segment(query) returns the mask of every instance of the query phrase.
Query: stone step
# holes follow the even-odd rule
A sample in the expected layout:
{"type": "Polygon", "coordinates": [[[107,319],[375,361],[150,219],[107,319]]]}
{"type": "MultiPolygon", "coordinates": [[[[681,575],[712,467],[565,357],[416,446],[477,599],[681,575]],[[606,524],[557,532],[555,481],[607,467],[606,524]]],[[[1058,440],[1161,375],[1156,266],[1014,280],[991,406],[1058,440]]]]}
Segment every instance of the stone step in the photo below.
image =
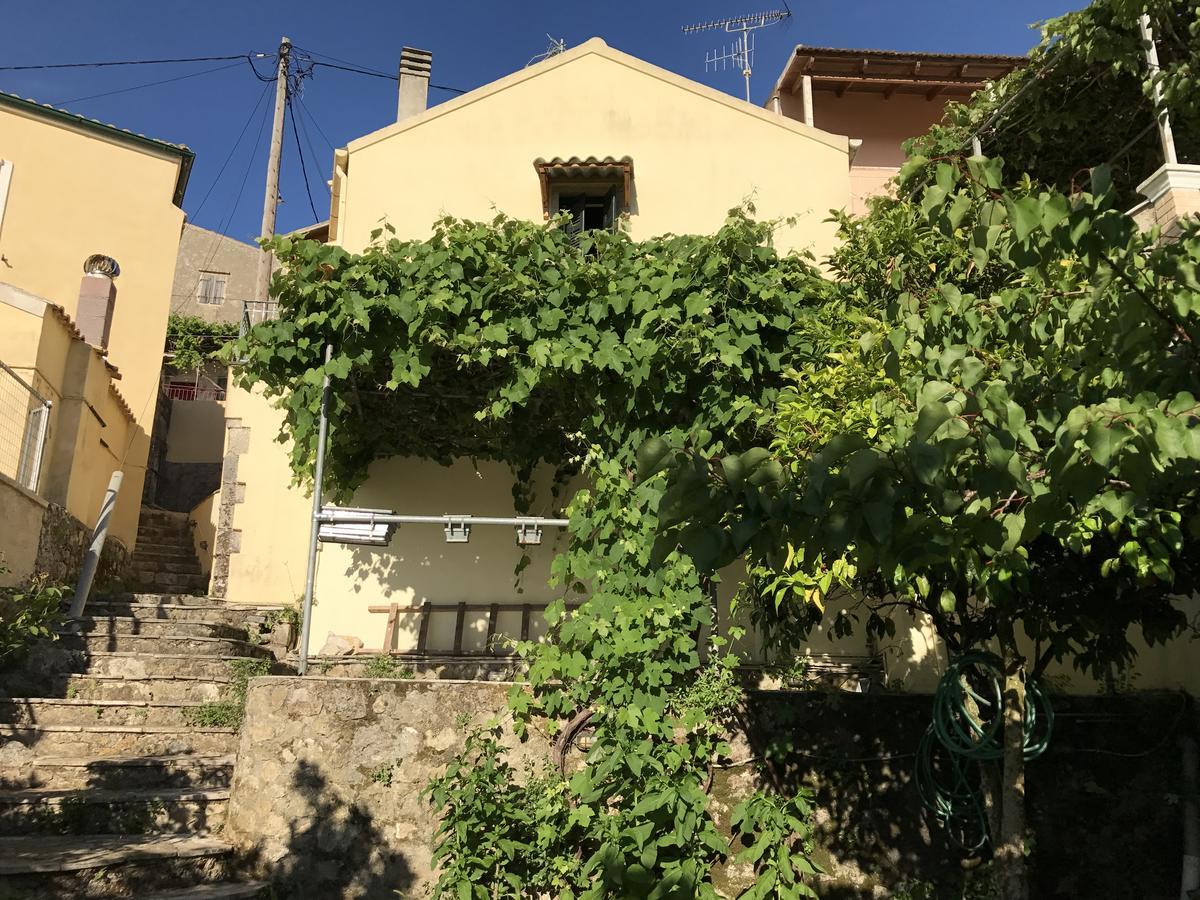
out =
{"type": "Polygon", "coordinates": [[[54,676],[46,682],[46,692],[49,696],[95,700],[135,700],[155,702],[183,702],[198,703],[219,700],[228,687],[231,680],[228,671],[223,675],[197,676],[168,675],[133,677],[114,675],[79,674],[54,676]]]}
{"type": "Polygon", "coordinates": [[[236,753],[237,731],[232,728],[195,728],[176,726],[121,725],[34,725],[0,724],[0,754],[8,755],[10,751],[3,744],[8,741],[15,741],[43,756],[161,756],[191,753],[208,755],[236,753]]]}
{"type": "Polygon", "coordinates": [[[202,575],[161,572],[155,571],[135,580],[142,589],[146,591],[206,594],[208,587],[208,579],[202,575]]]}
{"type": "Polygon", "coordinates": [[[119,790],[89,788],[79,789],[30,788],[21,790],[0,791],[0,837],[27,834],[205,834],[220,829],[224,822],[229,796],[228,789],[202,789],[182,788],[119,790]]]}
{"type": "Polygon", "coordinates": [[[190,754],[137,757],[97,757],[41,756],[23,748],[24,756],[7,752],[8,747],[19,746],[10,744],[0,756],[0,784],[12,788],[46,788],[69,789],[96,788],[116,789],[167,788],[224,789],[230,785],[235,756],[190,754]]]}
{"type": "Polygon", "coordinates": [[[0,838],[0,895],[28,900],[90,900],[94,898],[151,896],[152,892],[223,882],[229,875],[228,859],[233,847],[228,843],[209,836],[159,835],[140,836],[118,835],[58,836],[36,835],[0,838]]]}
{"type": "Polygon", "coordinates": [[[190,723],[189,711],[195,711],[199,705],[185,702],[153,702],[137,700],[112,700],[22,697],[0,700],[0,723],[19,725],[62,725],[66,726],[115,725],[135,725],[173,727],[185,727],[190,723]]]}
{"type": "MultiPolygon", "coordinates": [[[[242,655],[227,654],[199,655],[192,653],[142,653],[120,652],[93,652],[88,656],[87,675],[121,676],[129,678],[182,676],[199,678],[228,677],[231,672],[230,665],[233,661],[246,658],[242,655]]],[[[281,668],[282,672],[288,670],[275,664],[271,669],[281,668]]]]}
{"type": "Polygon", "coordinates": [[[134,580],[143,579],[160,573],[175,574],[182,574],[196,576],[202,574],[199,562],[194,557],[190,559],[182,558],[170,560],[163,560],[155,559],[149,560],[135,556],[131,561],[129,575],[134,580]]]}
{"type": "Polygon", "coordinates": [[[272,610],[257,608],[224,605],[176,604],[106,600],[89,602],[85,610],[87,616],[97,618],[116,616],[132,618],[141,621],[185,621],[242,625],[263,625],[272,610]]]}
{"type": "Polygon", "coordinates": [[[138,544],[145,542],[152,545],[184,549],[190,548],[194,550],[194,542],[190,531],[177,529],[169,526],[146,526],[138,529],[138,544]]]}
{"type": "Polygon", "coordinates": [[[61,634],[59,641],[66,650],[82,650],[90,654],[100,652],[142,654],[188,654],[210,656],[270,657],[270,651],[261,646],[246,641],[220,637],[196,636],[125,634],[108,635],[80,634],[61,634]]]}
{"type": "Polygon", "coordinates": [[[198,594],[174,592],[112,592],[114,593],[95,594],[86,608],[90,609],[93,603],[131,603],[155,605],[183,605],[197,607],[265,612],[289,606],[295,607],[295,603],[283,602],[235,603],[227,601],[222,598],[198,594]]]}
{"type": "Polygon", "coordinates": [[[246,882],[242,883],[224,882],[223,883],[200,885],[179,890],[144,895],[140,900],[248,900],[270,896],[269,884],[265,882],[246,882]]]}
{"type": "Polygon", "coordinates": [[[196,559],[195,546],[189,541],[186,545],[174,542],[162,544],[152,541],[146,541],[138,544],[132,559],[165,560],[196,559]]]}
{"type": "Polygon", "coordinates": [[[211,637],[247,640],[247,629],[238,625],[192,618],[165,619],[147,618],[131,615],[101,615],[101,607],[88,611],[92,614],[77,621],[79,626],[71,626],[71,630],[91,637],[105,635],[129,635],[177,637],[211,637]]]}

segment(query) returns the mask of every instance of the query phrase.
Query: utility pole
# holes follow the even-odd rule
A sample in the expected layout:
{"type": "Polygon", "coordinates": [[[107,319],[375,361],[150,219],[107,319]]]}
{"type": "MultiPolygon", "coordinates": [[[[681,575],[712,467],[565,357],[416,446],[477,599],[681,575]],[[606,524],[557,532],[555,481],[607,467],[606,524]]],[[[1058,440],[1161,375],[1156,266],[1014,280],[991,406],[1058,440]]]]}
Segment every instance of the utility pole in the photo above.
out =
{"type": "MultiPolygon", "coordinates": [[[[289,62],[291,42],[285,35],[279,46],[273,127],[267,171],[261,232],[262,239],[271,239],[275,232],[280,166],[282,148],[285,106],[287,101],[289,62]]],[[[254,300],[267,301],[273,254],[263,249],[260,259],[254,300]]]]}

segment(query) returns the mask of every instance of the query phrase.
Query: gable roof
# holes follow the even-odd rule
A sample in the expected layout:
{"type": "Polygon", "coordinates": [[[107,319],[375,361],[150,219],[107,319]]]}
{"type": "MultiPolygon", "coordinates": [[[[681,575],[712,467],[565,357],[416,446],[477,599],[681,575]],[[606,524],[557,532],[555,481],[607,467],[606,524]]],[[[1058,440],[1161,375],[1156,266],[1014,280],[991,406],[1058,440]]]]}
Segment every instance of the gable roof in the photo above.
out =
{"type": "Polygon", "coordinates": [[[685,91],[704,98],[767,124],[787,130],[844,152],[848,151],[847,139],[812,127],[790,118],[766,111],[756,106],[610,47],[602,38],[594,37],[579,46],[508,75],[402,121],[387,126],[350,142],[346,148],[352,153],[445,115],[449,115],[500,92],[545,75],[589,56],[598,56],[685,91]]]}
{"type": "Polygon", "coordinates": [[[103,136],[144,152],[148,150],[178,158],[179,169],[172,201],[177,206],[181,206],[188,182],[195,155],[188,147],[155,139],[106,123],[10,93],[0,91],[0,106],[6,106],[52,122],[65,123],[103,136]]]}

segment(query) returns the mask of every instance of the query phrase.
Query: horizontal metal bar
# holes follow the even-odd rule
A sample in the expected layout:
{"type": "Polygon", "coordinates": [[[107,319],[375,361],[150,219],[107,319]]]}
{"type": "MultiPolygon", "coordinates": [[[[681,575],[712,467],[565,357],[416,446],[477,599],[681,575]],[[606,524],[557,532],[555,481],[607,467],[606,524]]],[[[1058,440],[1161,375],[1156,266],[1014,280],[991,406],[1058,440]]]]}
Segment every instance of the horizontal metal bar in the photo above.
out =
{"type": "Polygon", "coordinates": [[[513,527],[525,525],[533,526],[565,528],[569,526],[569,519],[561,518],[527,517],[496,517],[461,515],[426,516],[418,515],[404,515],[385,513],[370,513],[323,509],[317,517],[319,522],[328,523],[386,524],[407,525],[437,525],[445,527],[451,524],[486,525],[495,525],[513,527]]]}

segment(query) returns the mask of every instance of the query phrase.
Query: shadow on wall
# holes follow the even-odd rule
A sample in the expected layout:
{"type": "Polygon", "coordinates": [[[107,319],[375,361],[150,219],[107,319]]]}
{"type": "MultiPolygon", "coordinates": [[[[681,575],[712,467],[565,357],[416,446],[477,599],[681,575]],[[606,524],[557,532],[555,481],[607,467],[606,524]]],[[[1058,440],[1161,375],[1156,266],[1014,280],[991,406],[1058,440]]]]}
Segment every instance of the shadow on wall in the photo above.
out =
{"type": "MultiPolygon", "coordinates": [[[[802,785],[815,789],[815,856],[826,872],[819,891],[822,897],[847,900],[887,894],[941,900],[994,896],[987,849],[974,854],[963,851],[923,806],[914,779],[915,751],[931,715],[931,697],[889,694],[809,693],[754,693],[741,722],[759,771],[746,766],[715,782],[734,799],[757,784],[790,796],[802,785]]],[[[1055,697],[1056,723],[1048,753],[1028,763],[1027,782],[1032,896],[1054,900],[1101,896],[1113,900],[1168,900],[1177,897],[1182,849],[1179,804],[1172,798],[1180,782],[1178,735],[1189,727],[1192,704],[1181,694],[1148,693],[1101,697],[1055,697]]]]}
{"type": "MultiPolygon", "coordinates": [[[[269,876],[275,900],[305,900],[312,897],[314,885],[321,885],[321,897],[360,898],[364,900],[394,900],[413,887],[416,879],[403,855],[389,850],[387,839],[365,806],[357,802],[347,803],[331,788],[320,766],[301,760],[296,763],[292,776],[292,789],[306,802],[305,814],[290,823],[286,855],[271,867],[269,876]]],[[[246,861],[251,867],[255,864],[252,857],[246,861]]]]}

